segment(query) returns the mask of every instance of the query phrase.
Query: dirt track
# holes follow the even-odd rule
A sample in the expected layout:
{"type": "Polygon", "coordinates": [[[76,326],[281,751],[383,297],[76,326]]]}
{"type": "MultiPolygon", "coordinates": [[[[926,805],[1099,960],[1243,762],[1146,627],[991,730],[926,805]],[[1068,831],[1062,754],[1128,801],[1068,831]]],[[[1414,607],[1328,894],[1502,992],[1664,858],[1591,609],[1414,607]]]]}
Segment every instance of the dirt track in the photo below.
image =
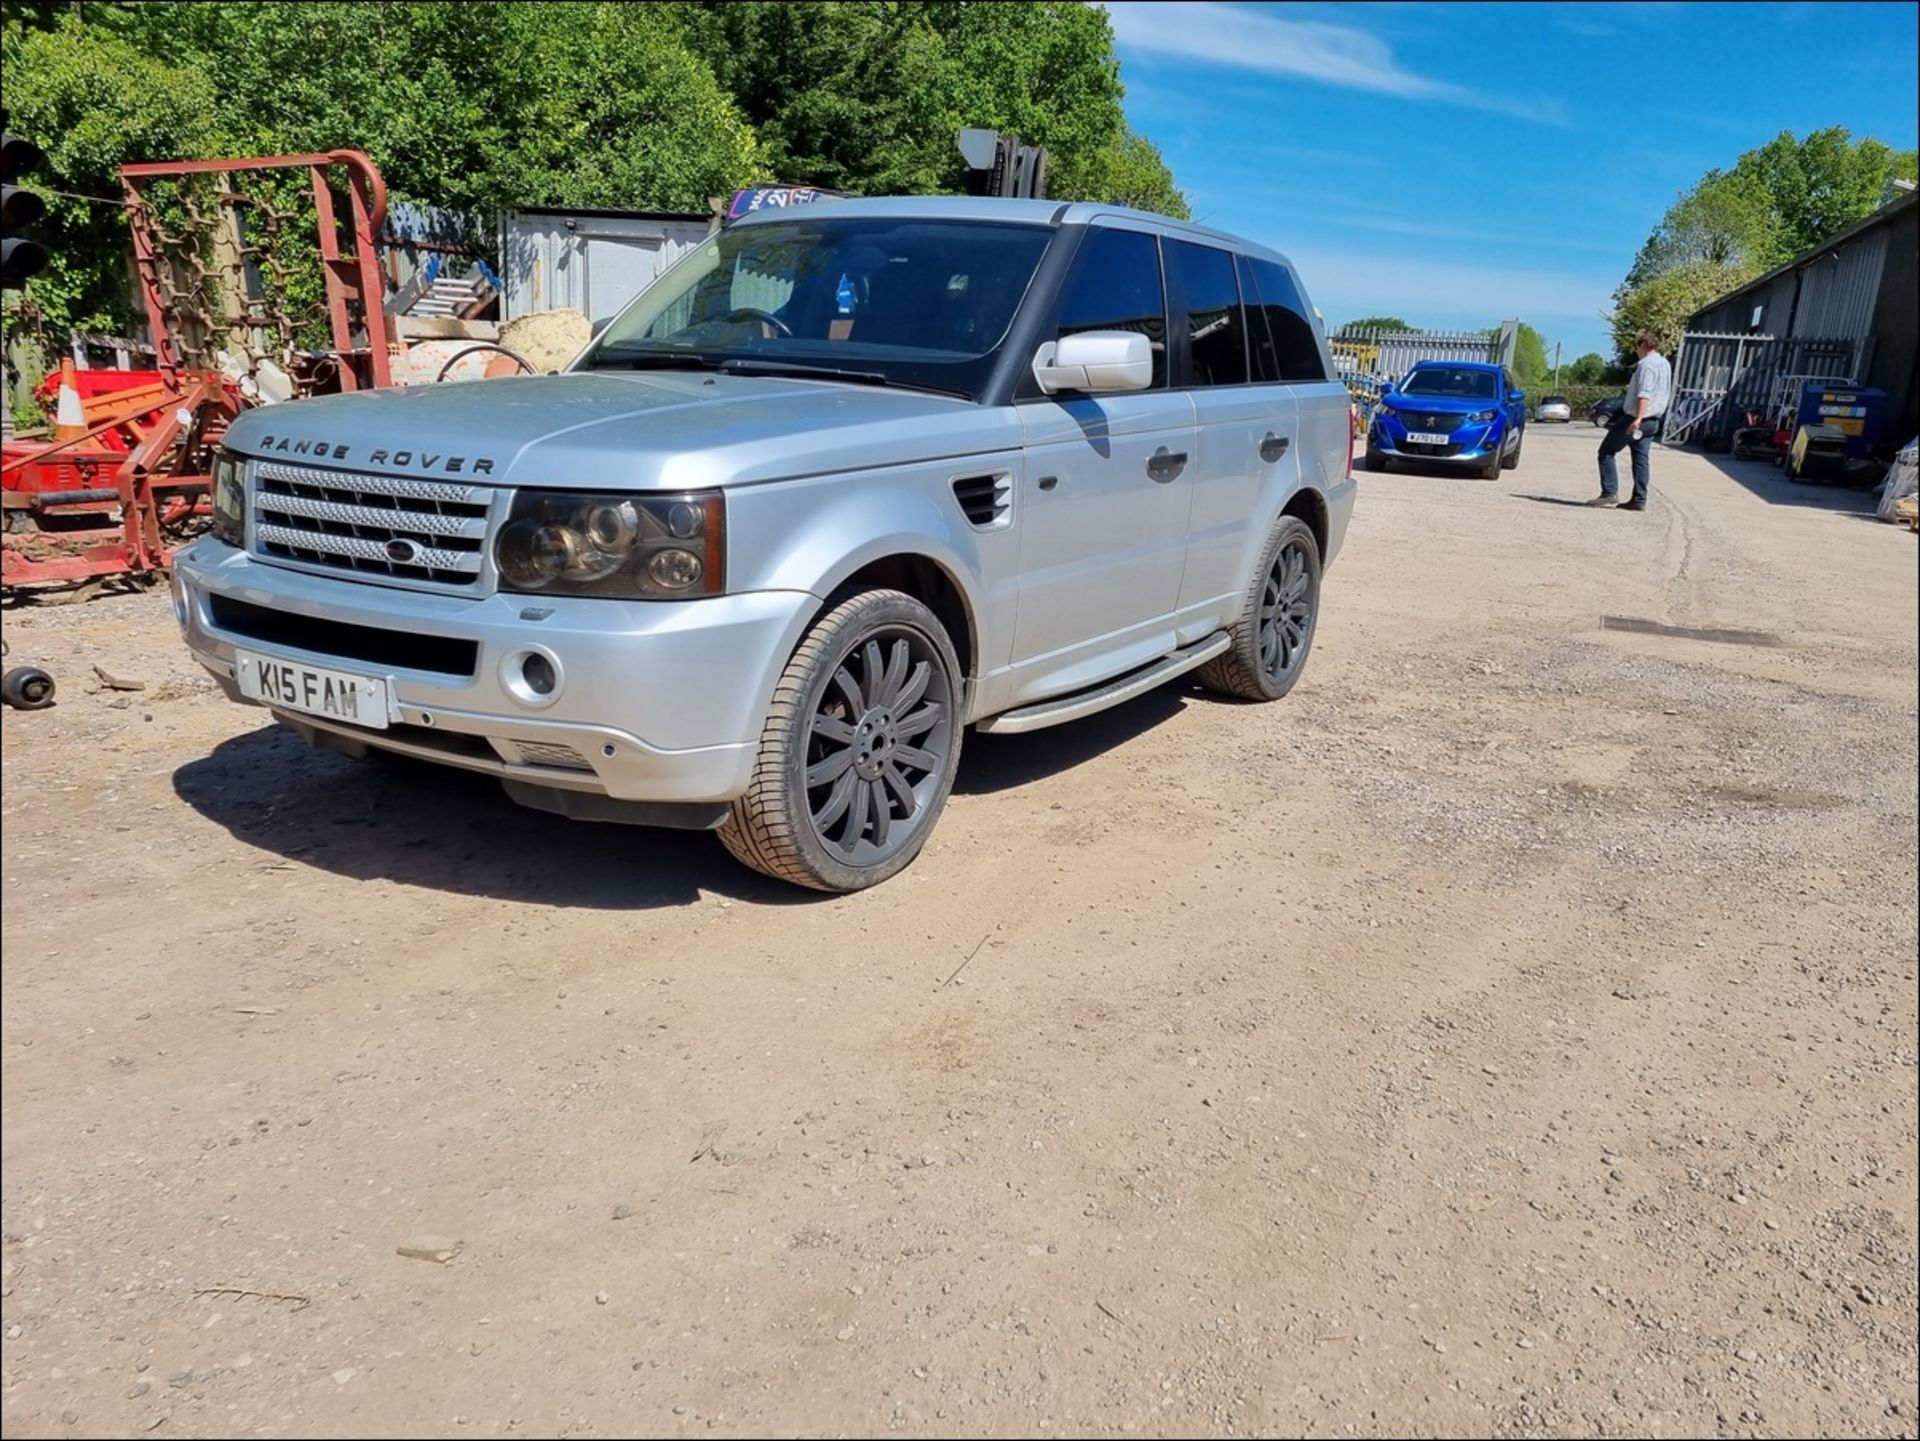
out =
{"type": "Polygon", "coordinates": [[[707,838],[578,826],[514,808],[486,781],[364,766],[317,753],[217,697],[183,657],[162,594],[7,614],[12,657],[59,673],[59,708],[5,717],[4,1429],[10,1435],[975,1433],[1916,1434],[1916,548],[1912,537],[1759,468],[1661,454],[1652,513],[1586,512],[1592,430],[1531,431],[1522,467],[1499,482],[1368,476],[1305,682],[1277,707],[1232,706],[1175,687],[1093,721],[1028,738],[969,737],[958,790],[930,851],[878,892],[829,901],[757,882],[707,838]],[[1602,627],[1602,615],[1774,633],[1779,645],[1736,644],[1602,627]],[[464,1243],[447,1265],[395,1254],[422,1233],[464,1243]],[[92,662],[149,690],[88,694],[92,662]]]}

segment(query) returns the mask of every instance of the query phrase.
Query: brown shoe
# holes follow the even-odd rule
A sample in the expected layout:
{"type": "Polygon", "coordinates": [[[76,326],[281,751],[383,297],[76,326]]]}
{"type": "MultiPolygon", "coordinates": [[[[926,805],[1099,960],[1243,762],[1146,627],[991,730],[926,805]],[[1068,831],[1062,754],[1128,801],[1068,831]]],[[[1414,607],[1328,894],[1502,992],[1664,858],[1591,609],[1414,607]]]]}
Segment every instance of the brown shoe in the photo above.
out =
{"type": "Polygon", "coordinates": [[[1648,508],[1644,502],[1630,500],[1615,507],[1624,511],[1643,512],[1648,508]]]}
{"type": "Polygon", "coordinates": [[[1591,507],[1617,506],[1617,499],[1615,495],[1602,494],[1583,504],[1591,507]]]}

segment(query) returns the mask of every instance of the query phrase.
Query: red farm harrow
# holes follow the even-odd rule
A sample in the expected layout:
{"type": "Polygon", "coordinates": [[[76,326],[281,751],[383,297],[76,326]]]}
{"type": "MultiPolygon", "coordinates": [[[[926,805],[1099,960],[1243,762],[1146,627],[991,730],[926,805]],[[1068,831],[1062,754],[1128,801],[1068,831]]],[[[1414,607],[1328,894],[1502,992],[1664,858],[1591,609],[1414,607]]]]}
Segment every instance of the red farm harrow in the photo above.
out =
{"type": "Polygon", "coordinates": [[[153,372],[67,372],[74,392],[52,440],[12,441],[0,459],[0,488],[5,526],[0,581],[6,588],[151,576],[165,569],[172,547],[197,534],[209,521],[211,457],[231,420],[245,407],[390,384],[390,356],[376,243],[386,206],[385,186],[371,160],[355,150],[328,153],[124,166],[123,191],[141,293],[157,357],[153,372]]]}

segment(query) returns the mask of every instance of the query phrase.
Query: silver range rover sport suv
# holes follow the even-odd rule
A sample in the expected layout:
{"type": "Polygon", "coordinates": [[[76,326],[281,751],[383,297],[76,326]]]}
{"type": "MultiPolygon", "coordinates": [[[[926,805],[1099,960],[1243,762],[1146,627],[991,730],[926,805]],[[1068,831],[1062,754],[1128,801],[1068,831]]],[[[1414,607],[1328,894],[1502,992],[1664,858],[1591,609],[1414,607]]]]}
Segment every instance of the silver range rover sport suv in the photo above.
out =
{"type": "Polygon", "coordinates": [[[965,728],[1013,733],[1073,721],[1192,670],[1208,688],[1255,701],[1286,696],[1309,659],[1326,569],[1338,550],[1354,504],[1350,410],[1300,279],[1283,255],[1211,230],[1110,206],[1001,199],[857,199],[753,216],[707,239],[631,303],[563,374],[323,398],[249,411],[230,430],[215,471],[215,530],[177,557],[173,595],[188,646],[236,701],[265,706],[311,742],[361,756],[373,748],[496,775],[518,802],[582,819],[715,829],[733,856],[767,874],[826,891],[854,891],[898,873],[926,844],[954,780],[965,728]]]}

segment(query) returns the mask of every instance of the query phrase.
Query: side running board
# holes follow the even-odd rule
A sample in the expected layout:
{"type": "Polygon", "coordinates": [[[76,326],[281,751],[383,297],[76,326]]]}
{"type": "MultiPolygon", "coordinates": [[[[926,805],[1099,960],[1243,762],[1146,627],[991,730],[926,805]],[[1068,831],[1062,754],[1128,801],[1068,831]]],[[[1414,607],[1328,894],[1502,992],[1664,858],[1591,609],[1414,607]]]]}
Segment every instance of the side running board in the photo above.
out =
{"type": "Polygon", "coordinates": [[[977,731],[998,734],[1016,734],[1037,730],[1083,718],[1144,693],[1224,652],[1232,642],[1230,632],[1221,631],[1152,663],[1092,689],[1050,699],[990,717],[976,724],[977,731]]]}

